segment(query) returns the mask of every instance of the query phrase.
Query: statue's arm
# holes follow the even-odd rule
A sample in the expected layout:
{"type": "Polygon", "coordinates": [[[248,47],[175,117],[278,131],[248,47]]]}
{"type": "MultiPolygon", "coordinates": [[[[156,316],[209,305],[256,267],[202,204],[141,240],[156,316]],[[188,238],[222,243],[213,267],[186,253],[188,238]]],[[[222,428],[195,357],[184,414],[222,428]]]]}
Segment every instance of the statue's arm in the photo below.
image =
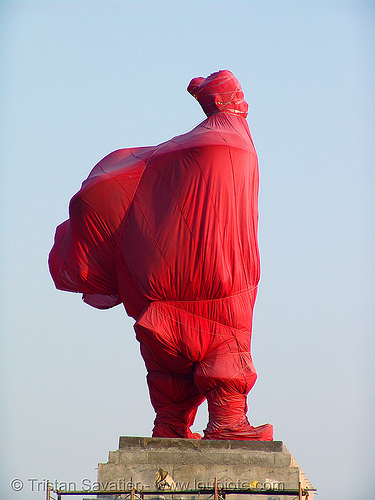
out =
{"type": "Polygon", "coordinates": [[[54,244],[49,257],[49,265],[51,274],[57,288],[61,290],[84,293],[83,300],[94,307],[103,308],[112,307],[121,302],[118,295],[116,280],[115,263],[116,246],[115,241],[115,229],[107,222],[84,200],[76,195],[70,205],[70,218],[57,227],[54,244]]]}

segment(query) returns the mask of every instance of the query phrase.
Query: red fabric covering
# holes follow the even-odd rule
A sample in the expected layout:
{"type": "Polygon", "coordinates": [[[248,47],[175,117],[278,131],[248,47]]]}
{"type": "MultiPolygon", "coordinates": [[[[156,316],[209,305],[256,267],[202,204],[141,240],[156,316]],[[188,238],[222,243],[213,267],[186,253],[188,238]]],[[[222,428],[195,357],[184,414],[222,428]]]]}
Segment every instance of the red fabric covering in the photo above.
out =
{"type": "Polygon", "coordinates": [[[192,80],[188,89],[202,105],[208,117],[193,130],[155,147],[117,150],[97,164],[70,203],[70,219],[57,228],[54,246],[49,259],[50,271],[58,289],[83,293],[84,301],[97,308],[108,308],[122,302],[130,316],[136,320],[135,329],[147,370],[151,401],[156,412],[154,436],[195,438],[190,429],[198,407],[207,397],[209,410],[209,421],[204,439],[255,439],[272,440],[272,426],[251,427],[246,417],[246,396],[257,379],[250,352],[252,316],[260,270],[257,240],[257,220],[258,174],[257,157],[246,120],[247,106],[237,79],[227,70],[209,76],[192,80]]]}

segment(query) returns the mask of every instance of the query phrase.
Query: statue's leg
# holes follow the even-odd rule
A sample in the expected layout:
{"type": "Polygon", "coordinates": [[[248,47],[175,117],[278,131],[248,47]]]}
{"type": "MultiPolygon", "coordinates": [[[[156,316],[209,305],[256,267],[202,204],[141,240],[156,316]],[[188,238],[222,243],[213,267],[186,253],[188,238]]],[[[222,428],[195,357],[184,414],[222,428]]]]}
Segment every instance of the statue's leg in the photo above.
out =
{"type": "Polygon", "coordinates": [[[201,438],[198,434],[192,434],[190,427],[194,421],[198,406],[204,401],[205,397],[198,389],[194,382],[194,364],[191,360],[178,356],[171,355],[167,348],[158,341],[149,336],[144,337],[138,326],[137,335],[141,345],[141,352],[148,372],[147,379],[151,402],[156,413],[156,417],[154,422],[153,437],[201,438]]]}
{"type": "Polygon", "coordinates": [[[247,409],[247,394],[253,386],[256,380],[256,373],[249,350],[250,338],[245,335],[243,339],[239,339],[237,335],[229,337],[226,341],[215,346],[196,367],[194,379],[199,390],[205,394],[208,402],[209,422],[204,434],[204,439],[272,440],[273,434],[272,426],[268,424],[258,427],[251,427],[246,415],[247,409]]]}
{"type": "Polygon", "coordinates": [[[186,377],[166,372],[154,371],[149,371],[147,378],[150,394],[151,401],[156,413],[156,417],[154,422],[153,437],[163,437],[200,438],[201,436],[191,432],[190,428],[194,421],[198,407],[204,399],[204,396],[199,392],[194,383],[191,376],[186,377]]]}

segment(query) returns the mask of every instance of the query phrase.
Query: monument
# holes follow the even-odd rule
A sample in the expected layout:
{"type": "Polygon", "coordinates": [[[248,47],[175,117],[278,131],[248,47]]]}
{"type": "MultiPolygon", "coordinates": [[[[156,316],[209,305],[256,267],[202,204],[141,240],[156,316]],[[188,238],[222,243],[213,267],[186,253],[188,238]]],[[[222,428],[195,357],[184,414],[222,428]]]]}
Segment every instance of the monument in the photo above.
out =
{"type": "Polygon", "coordinates": [[[258,165],[256,153],[246,119],[248,108],[239,82],[229,70],[212,73],[208,78],[194,78],[187,88],[200,104],[208,117],[191,131],[157,146],[118,150],[110,154],[97,164],[69,204],[70,219],[58,227],[49,260],[50,271],[58,289],[83,293],[84,302],[98,308],[109,308],[123,302],[128,314],[136,320],[135,329],[148,373],[147,378],[151,401],[156,413],[153,437],[201,438],[190,431],[198,407],[204,400],[208,400],[209,420],[203,439],[272,440],[273,430],[270,423],[254,428],[248,423],[246,397],[257,378],[250,351],[252,318],[260,270],[257,236],[258,214],[258,165]]]}
{"type": "Polygon", "coordinates": [[[267,483],[295,491],[307,484],[302,472],[282,442],[273,442],[273,425],[251,426],[247,418],[247,395],[255,383],[256,374],[251,355],[252,318],[260,271],[257,236],[258,216],[258,167],[257,156],[246,119],[248,108],[239,82],[229,70],[223,70],[191,81],[187,89],[202,106],[207,118],[189,132],[156,146],[121,149],[109,154],[96,165],[69,204],[69,219],[58,226],[49,259],[50,270],[57,289],[82,293],[85,303],[102,310],[123,303],[128,314],[135,319],[135,331],[148,374],[147,379],[151,401],[156,413],[152,438],[121,438],[119,450],[110,453],[109,463],[99,465],[98,478],[100,485],[131,479],[132,490],[154,488],[157,476],[159,485],[185,484],[189,490],[218,481],[239,484],[237,491],[267,483]],[[203,437],[191,431],[197,408],[206,398],[208,403],[209,421],[203,437]]]}

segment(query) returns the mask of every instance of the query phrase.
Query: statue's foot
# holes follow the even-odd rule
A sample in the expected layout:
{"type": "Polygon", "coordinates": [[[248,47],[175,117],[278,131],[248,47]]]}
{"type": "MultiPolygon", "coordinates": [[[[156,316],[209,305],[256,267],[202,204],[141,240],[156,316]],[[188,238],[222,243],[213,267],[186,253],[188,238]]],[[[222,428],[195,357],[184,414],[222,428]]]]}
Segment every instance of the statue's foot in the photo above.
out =
{"type": "Polygon", "coordinates": [[[178,429],[172,428],[168,426],[158,426],[154,428],[152,436],[155,437],[179,438],[190,439],[202,439],[202,436],[198,433],[193,432],[188,428],[183,429],[179,428],[178,429]]]}
{"type": "Polygon", "coordinates": [[[192,432],[192,439],[202,439],[202,435],[198,433],[194,432],[193,434],[192,432]]]}
{"type": "Polygon", "coordinates": [[[191,431],[188,425],[182,423],[179,418],[170,418],[169,420],[165,418],[160,418],[160,414],[155,420],[155,424],[152,436],[155,437],[180,438],[189,439],[202,439],[202,436],[198,433],[191,431]]]}
{"type": "Polygon", "coordinates": [[[210,432],[206,430],[203,439],[208,440],[243,440],[266,441],[273,441],[273,428],[272,424],[265,424],[260,426],[256,427],[249,425],[244,428],[236,429],[223,429],[210,432]]]}

